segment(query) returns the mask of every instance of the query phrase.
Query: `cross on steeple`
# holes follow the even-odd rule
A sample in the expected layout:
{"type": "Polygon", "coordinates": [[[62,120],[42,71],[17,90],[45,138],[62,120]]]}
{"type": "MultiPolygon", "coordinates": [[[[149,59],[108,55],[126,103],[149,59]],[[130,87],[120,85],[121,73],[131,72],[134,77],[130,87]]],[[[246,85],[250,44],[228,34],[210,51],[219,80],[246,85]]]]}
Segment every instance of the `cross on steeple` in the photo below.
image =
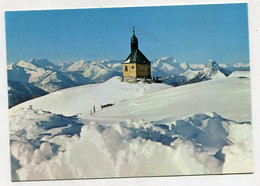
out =
{"type": "Polygon", "coordinates": [[[133,26],[133,35],[135,35],[135,26],[133,26]]]}

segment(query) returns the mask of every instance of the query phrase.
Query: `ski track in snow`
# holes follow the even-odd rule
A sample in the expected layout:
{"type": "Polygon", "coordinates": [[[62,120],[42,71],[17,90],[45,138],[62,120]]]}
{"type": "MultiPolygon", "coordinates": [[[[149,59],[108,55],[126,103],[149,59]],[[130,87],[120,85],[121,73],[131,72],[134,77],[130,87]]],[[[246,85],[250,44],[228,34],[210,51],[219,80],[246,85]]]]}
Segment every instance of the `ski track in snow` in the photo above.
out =
{"type": "Polygon", "coordinates": [[[9,110],[11,147],[12,175],[12,180],[30,180],[88,178],[115,177],[175,175],[228,173],[252,172],[253,163],[252,152],[252,129],[250,119],[250,90],[248,73],[236,73],[228,77],[175,88],[170,88],[165,85],[129,84],[121,84],[116,89],[112,84],[118,84],[118,80],[114,78],[107,82],[95,85],[98,91],[107,89],[115,94],[110,95],[113,100],[98,100],[100,104],[117,101],[117,104],[102,110],[97,110],[96,114],[91,117],[88,111],[93,107],[93,99],[86,103],[82,99],[94,92],[86,92],[87,96],[82,94],[74,99],[82,100],[80,105],[87,110],[79,114],[79,108],[71,108],[67,107],[75,100],[69,100],[70,96],[89,89],[85,86],[63,90],[52,94],[23,103],[9,110]],[[68,100],[68,105],[56,108],[50,103],[59,97],[64,100],[68,100]],[[211,100],[215,100],[214,104],[207,104],[211,100]],[[137,94],[136,87],[142,87],[137,94]],[[127,90],[121,86],[129,86],[127,90]],[[120,100],[131,97],[125,101],[120,100]],[[123,95],[116,99],[117,95],[123,95]],[[239,165],[233,162],[240,162],[239,165]],[[46,108],[41,110],[41,106],[46,108]],[[228,97],[232,94],[232,98],[228,97]]]}

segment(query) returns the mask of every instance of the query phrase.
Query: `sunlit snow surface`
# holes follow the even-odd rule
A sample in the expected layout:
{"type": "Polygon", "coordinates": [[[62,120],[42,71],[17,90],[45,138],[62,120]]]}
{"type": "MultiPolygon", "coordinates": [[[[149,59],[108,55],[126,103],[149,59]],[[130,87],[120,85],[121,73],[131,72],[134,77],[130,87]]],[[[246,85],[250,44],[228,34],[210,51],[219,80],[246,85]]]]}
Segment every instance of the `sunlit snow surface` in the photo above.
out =
{"type": "Polygon", "coordinates": [[[250,91],[250,81],[249,72],[235,72],[231,76],[173,88],[163,84],[149,84],[141,83],[137,84],[123,83],[116,77],[101,84],[89,85],[62,90],[21,104],[9,110],[12,170],[12,180],[70,179],[85,178],[176,175],[234,173],[253,172],[252,137],[250,91]],[[115,105],[101,110],[99,105],[111,103],[115,105]],[[96,108],[96,112],[92,117],[89,113],[94,104],[96,108]]]}

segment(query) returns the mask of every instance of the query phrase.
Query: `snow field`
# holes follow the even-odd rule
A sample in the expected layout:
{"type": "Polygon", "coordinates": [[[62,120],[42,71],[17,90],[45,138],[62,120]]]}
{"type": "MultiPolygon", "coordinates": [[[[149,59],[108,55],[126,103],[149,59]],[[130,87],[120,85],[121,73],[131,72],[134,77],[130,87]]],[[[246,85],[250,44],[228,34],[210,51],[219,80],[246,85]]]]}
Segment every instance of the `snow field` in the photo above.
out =
{"type": "MultiPolygon", "coordinates": [[[[174,121],[165,123],[158,121],[151,122],[143,120],[137,122],[130,119],[116,123],[104,124],[95,121],[91,122],[87,121],[80,125],[80,131],[72,129],[78,125],[73,124],[77,118],[66,117],[43,111],[36,110],[28,108],[32,122],[39,114],[43,115],[42,119],[43,125],[40,125],[36,122],[33,124],[35,128],[34,132],[27,126],[11,135],[11,154],[18,161],[20,166],[13,177],[17,177],[22,180],[62,179],[116,177],[146,176],[204,174],[210,174],[221,173],[228,170],[233,164],[234,159],[241,160],[242,157],[244,162],[248,162],[246,171],[252,171],[251,153],[252,149],[250,142],[241,143],[240,133],[245,127],[250,131],[251,123],[242,123],[228,120],[215,113],[198,114],[174,121]],[[51,127],[44,125],[52,117],[59,125],[51,127]],[[68,134],[64,129],[71,124],[71,131],[75,133],[68,134]],[[223,156],[228,156],[228,161],[223,161],[223,156]],[[237,130],[232,129],[237,126],[242,126],[237,130]],[[221,152],[223,146],[225,151],[221,152]]],[[[248,138],[249,133],[245,133],[243,138],[248,138]]],[[[229,173],[235,170],[231,169],[229,173]]]]}
{"type": "Polygon", "coordinates": [[[251,111],[250,96],[250,81],[248,72],[233,73],[230,77],[171,88],[172,87],[162,84],[134,84],[124,83],[115,77],[104,83],[65,89],[24,103],[9,109],[10,134],[12,163],[12,180],[72,179],[79,178],[93,178],[116,177],[175,175],[231,173],[253,172],[251,111]],[[115,105],[99,110],[92,117],[88,114],[93,105],[107,104],[116,103],[115,105]]]}
{"type": "Polygon", "coordinates": [[[232,75],[229,77],[201,82],[157,91],[136,98],[117,105],[116,107],[110,107],[101,112],[100,114],[97,112],[96,116],[100,118],[115,118],[126,119],[130,118],[135,120],[139,120],[143,119],[152,121],[153,120],[165,120],[168,118],[171,120],[176,120],[180,118],[199,113],[215,112],[227,118],[236,120],[237,121],[250,121],[251,119],[250,80],[248,71],[232,75]]]}
{"type": "Polygon", "coordinates": [[[141,82],[136,84],[130,83],[121,82],[121,78],[117,76],[103,83],[97,84],[91,84],[78,87],[70,88],[55,92],[49,95],[34,99],[16,106],[15,108],[11,108],[11,110],[24,107],[31,105],[35,108],[50,111],[54,113],[62,114],[68,116],[75,115],[80,113],[89,115],[92,108],[95,104],[96,110],[100,109],[100,106],[111,103],[112,104],[119,103],[124,100],[134,99],[152,92],[165,89],[172,88],[172,86],[157,83],[151,84],[143,83],[141,82]]]}

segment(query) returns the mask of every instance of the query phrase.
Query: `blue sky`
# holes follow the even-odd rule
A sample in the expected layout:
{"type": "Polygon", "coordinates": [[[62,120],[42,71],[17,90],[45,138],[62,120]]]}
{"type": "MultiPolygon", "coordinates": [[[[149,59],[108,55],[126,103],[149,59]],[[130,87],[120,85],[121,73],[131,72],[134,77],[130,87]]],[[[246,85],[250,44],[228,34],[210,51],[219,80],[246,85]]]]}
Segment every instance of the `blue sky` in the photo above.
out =
{"type": "Polygon", "coordinates": [[[150,59],[171,56],[175,57],[179,62],[198,63],[207,63],[208,59],[213,58],[219,63],[249,62],[248,24],[247,11],[247,4],[227,4],[223,5],[202,5],[150,7],[119,8],[62,10],[28,11],[22,11],[6,12],[6,27],[7,59],[8,63],[15,62],[19,60],[28,60],[33,57],[40,58],[46,58],[55,63],[66,61],[74,61],[82,59],[88,60],[109,59],[124,59],[130,54],[130,39],[132,35],[132,27],[135,26],[136,30],[136,35],[139,40],[139,49],[150,59]]]}

